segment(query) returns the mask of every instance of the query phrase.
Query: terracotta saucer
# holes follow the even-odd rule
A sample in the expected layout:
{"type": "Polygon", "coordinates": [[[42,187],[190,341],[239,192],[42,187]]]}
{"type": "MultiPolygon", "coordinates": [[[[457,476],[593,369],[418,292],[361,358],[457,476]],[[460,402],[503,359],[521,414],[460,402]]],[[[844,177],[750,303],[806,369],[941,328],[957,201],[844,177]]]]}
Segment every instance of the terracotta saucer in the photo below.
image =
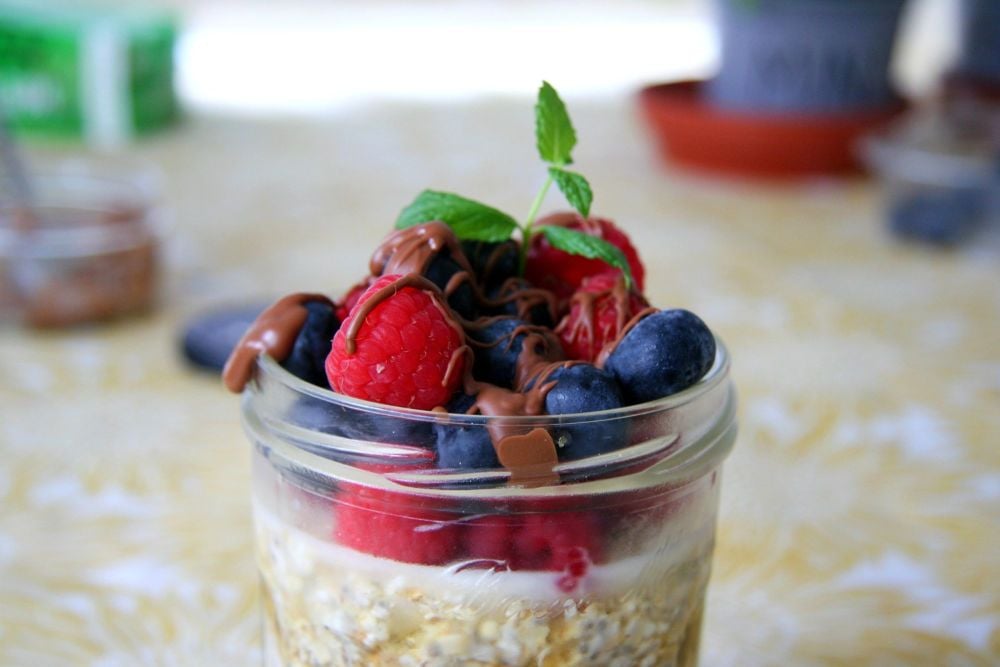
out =
{"type": "Polygon", "coordinates": [[[686,81],[648,86],[639,92],[639,103],[645,119],[657,141],[660,152],[666,160],[683,166],[730,176],[766,179],[791,179],[809,176],[850,174],[864,168],[855,146],[860,137],[888,123],[907,108],[902,99],[885,108],[861,112],[816,114],[765,114],[745,113],[711,107],[701,96],[702,81],[686,81]]]}

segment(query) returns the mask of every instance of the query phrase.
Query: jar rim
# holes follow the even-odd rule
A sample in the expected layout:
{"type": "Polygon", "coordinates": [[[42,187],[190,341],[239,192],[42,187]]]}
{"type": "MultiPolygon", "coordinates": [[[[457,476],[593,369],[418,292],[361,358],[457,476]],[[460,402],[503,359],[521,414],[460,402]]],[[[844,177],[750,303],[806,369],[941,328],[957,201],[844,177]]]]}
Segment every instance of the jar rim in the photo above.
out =
{"type": "Polygon", "coordinates": [[[461,414],[392,406],[349,396],[315,385],[294,375],[283,367],[270,355],[261,355],[257,361],[257,373],[251,382],[251,386],[260,382],[260,374],[293,392],[339,407],[346,408],[374,415],[411,419],[415,421],[456,425],[483,425],[501,422],[505,424],[529,424],[543,425],[549,421],[581,423],[640,416],[672,409],[692,402],[713,389],[728,378],[731,362],[728,349],[719,337],[715,337],[716,355],[712,365],[707,373],[693,385],[681,391],[652,401],[601,411],[552,415],[514,415],[492,416],[461,414]]]}
{"type": "Polygon", "coordinates": [[[685,484],[715,469],[729,452],[735,439],[736,397],[729,377],[730,359],[727,348],[717,337],[716,358],[708,373],[690,388],[657,400],[612,410],[564,415],[496,416],[454,414],[389,406],[337,394],[298,378],[265,354],[257,359],[257,371],[243,394],[243,424],[256,448],[276,466],[314,485],[321,479],[338,479],[373,487],[420,494],[486,498],[549,495],[583,496],[610,491],[685,484]],[[651,435],[646,440],[626,445],[616,451],[559,462],[551,471],[559,475],[559,483],[511,484],[511,471],[505,468],[465,470],[426,468],[428,450],[420,445],[394,444],[333,434],[311,426],[300,425],[281,414],[282,408],[300,399],[318,401],[334,410],[359,411],[368,415],[449,426],[486,428],[492,425],[555,428],[616,420],[628,420],[677,414],[668,431],[651,435]],[[357,462],[389,464],[389,471],[372,472],[357,462]],[[276,404],[268,396],[281,397],[276,404]]]}

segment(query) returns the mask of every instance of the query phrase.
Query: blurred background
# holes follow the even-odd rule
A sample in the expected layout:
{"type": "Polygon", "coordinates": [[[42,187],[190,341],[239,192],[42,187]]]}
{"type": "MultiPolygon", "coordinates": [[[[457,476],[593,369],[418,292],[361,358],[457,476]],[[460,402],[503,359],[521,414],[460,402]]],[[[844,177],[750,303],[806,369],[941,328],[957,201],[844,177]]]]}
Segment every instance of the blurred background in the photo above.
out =
{"type": "MultiPolygon", "coordinates": [[[[1000,449],[1000,214],[1000,4],[990,0],[759,0],[294,2],[186,1],[149,3],[0,0],[0,105],[4,118],[0,214],[0,664],[247,664],[258,657],[258,596],[250,524],[248,448],[240,428],[238,399],[221,389],[217,366],[262,305],[289,291],[317,291],[338,298],[365,274],[369,254],[407,203],[424,187],[453,191],[521,216],[546,176],[535,155],[533,103],[543,78],[565,99],[579,136],[574,165],[591,180],[595,214],[613,219],[630,234],[647,267],[650,302],[697,311],[731,348],[741,401],[740,436],[727,468],[702,658],[705,665],[831,664],[988,665],[1000,657],[1000,449]]],[[[553,192],[542,211],[569,208],[553,192]]]]}

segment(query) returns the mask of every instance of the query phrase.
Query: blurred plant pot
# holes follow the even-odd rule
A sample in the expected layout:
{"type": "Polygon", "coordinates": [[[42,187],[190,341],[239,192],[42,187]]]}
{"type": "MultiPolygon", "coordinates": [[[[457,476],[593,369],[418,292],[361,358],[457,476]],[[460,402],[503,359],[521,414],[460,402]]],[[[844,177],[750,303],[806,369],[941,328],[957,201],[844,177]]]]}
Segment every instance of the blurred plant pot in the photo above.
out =
{"type": "Polygon", "coordinates": [[[959,72],[962,76],[971,77],[983,82],[1000,86],[1000,0],[962,0],[960,7],[960,43],[959,72]]]}
{"type": "Polygon", "coordinates": [[[719,108],[755,113],[768,112],[825,113],[870,110],[893,104],[895,97],[890,74],[890,67],[900,16],[906,0],[716,0],[721,40],[721,62],[718,74],[707,86],[708,103],[719,108]]]}

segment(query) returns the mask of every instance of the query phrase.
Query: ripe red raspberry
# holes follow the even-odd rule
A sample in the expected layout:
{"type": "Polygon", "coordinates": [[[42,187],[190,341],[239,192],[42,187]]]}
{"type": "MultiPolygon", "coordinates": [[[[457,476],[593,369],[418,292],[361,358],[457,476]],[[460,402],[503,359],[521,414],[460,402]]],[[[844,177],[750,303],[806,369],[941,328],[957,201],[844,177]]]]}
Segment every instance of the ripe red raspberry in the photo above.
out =
{"type": "Polygon", "coordinates": [[[325,367],[332,390],[351,396],[390,405],[420,409],[429,409],[446,404],[461,382],[465,356],[458,351],[464,346],[464,335],[437,293],[403,285],[368,311],[365,306],[375,293],[403,277],[396,275],[381,276],[362,295],[335,335],[325,367]],[[357,349],[348,353],[348,334],[358,316],[363,318],[354,341],[357,349]]]}
{"type": "MultiPolygon", "coordinates": [[[[553,291],[561,299],[569,298],[587,276],[609,271],[607,263],[570,254],[552,247],[542,234],[533,236],[527,259],[525,276],[535,285],[553,291]]],[[[574,213],[557,213],[538,220],[536,225],[559,225],[601,238],[622,250],[631,269],[637,291],[642,292],[644,288],[644,268],[635,249],[626,234],[608,220],[600,218],[585,218],[574,213]]]]}
{"type": "Polygon", "coordinates": [[[619,271],[601,273],[584,279],[582,285],[574,294],[570,303],[570,312],[560,321],[555,331],[568,358],[594,362],[606,343],[615,339],[625,324],[650,304],[635,290],[625,290],[624,279],[619,271]]]}
{"type": "Polygon", "coordinates": [[[583,578],[590,564],[604,562],[604,546],[601,540],[601,523],[597,514],[586,512],[553,512],[542,514],[508,515],[487,515],[467,523],[465,537],[467,557],[504,561],[511,570],[533,570],[562,572],[576,579],[583,578]]]}
{"type": "Polygon", "coordinates": [[[442,566],[458,558],[462,542],[462,524],[456,521],[457,515],[441,510],[438,500],[351,485],[342,490],[334,504],[335,519],[333,537],[337,543],[362,552],[403,562],[442,566]]]}

